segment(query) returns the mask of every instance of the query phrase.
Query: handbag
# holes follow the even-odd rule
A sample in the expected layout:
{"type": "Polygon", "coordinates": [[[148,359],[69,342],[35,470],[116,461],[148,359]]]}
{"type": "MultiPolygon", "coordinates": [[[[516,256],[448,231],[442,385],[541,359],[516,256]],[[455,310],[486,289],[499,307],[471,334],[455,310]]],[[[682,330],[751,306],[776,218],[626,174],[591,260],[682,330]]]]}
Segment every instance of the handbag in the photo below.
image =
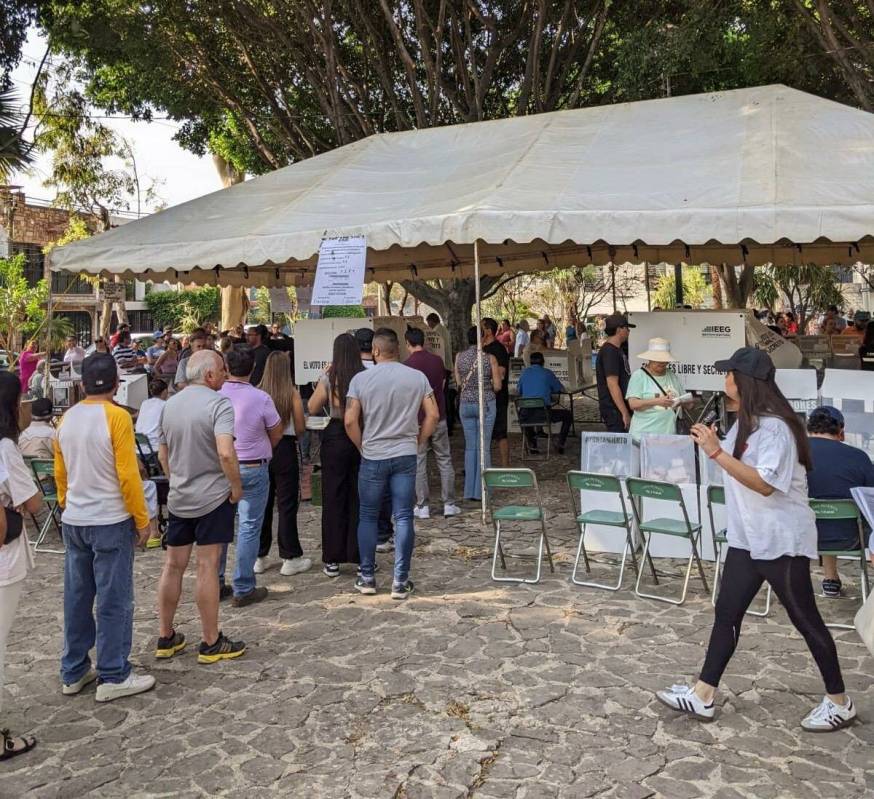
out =
{"type": "Polygon", "coordinates": [[[857,612],[854,618],[854,625],[861,639],[869,651],[874,655],[874,592],[868,594],[866,601],[857,612]]]}
{"type": "Polygon", "coordinates": [[[23,518],[20,513],[12,509],[4,507],[6,522],[6,534],[4,544],[7,544],[17,539],[21,536],[23,529],[23,518]]]}

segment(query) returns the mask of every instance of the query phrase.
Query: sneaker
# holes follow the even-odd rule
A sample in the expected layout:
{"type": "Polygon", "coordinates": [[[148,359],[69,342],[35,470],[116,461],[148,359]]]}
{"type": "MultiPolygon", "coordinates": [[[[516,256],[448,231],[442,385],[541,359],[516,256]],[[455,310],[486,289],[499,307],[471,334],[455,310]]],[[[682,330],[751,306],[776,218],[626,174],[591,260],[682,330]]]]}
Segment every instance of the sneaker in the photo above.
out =
{"type": "Polygon", "coordinates": [[[162,543],[162,539],[160,536],[148,538],[146,542],[146,549],[151,549],[160,548],[162,543]]]}
{"type": "Polygon", "coordinates": [[[397,585],[393,584],[391,592],[391,598],[395,600],[406,600],[410,594],[414,592],[414,584],[411,580],[407,580],[403,585],[397,585]]]}
{"type": "Polygon", "coordinates": [[[243,607],[263,601],[268,596],[268,589],[265,587],[257,587],[245,595],[238,596],[234,596],[232,600],[234,607],[243,607]]]}
{"type": "Polygon", "coordinates": [[[822,579],[822,592],[825,597],[834,598],[841,596],[842,583],[840,579],[822,579]]]}
{"type": "Polygon", "coordinates": [[[430,519],[430,511],[429,506],[425,505],[420,506],[415,506],[413,510],[414,517],[420,519],[430,519]]]}
{"type": "Polygon", "coordinates": [[[303,557],[289,559],[284,559],[280,571],[281,576],[292,576],[306,571],[310,569],[312,565],[311,559],[303,557]]]}
{"type": "Polygon", "coordinates": [[[268,567],[268,563],[266,557],[258,557],[255,562],[253,570],[255,574],[262,574],[266,571],[268,567]]]}
{"type": "Polygon", "coordinates": [[[96,697],[96,702],[107,702],[148,691],[155,686],[156,680],[152,675],[141,675],[131,672],[125,681],[117,683],[102,682],[97,686],[96,697]]]}
{"type": "Polygon", "coordinates": [[[685,685],[673,685],[670,689],[656,692],[656,698],[670,708],[676,711],[687,714],[701,721],[709,722],[713,720],[715,713],[715,706],[713,702],[708,705],[696,695],[693,689],[685,685]]]}
{"type": "Polygon", "coordinates": [[[166,637],[159,637],[157,643],[155,655],[156,658],[171,658],[186,647],[186,643],[184,635],[173,630],[170,636],[166,637]]]}
{"type": "Polygon", "coordinates": [[[331,578],[337,578],[340,574],[340,569],[339,564],[335,563],[326,563],[323,568],[323,571],[325,575],[331,578]]]}
{"type": "Polygon", "coordinates": [[[393,551],[395,547],[394,537],[393,536],[385,541],[378,543],[376,547],[376,552],[385,553],[393,551]]]}
{"type": "Polygon", "coordinates": [[[801,726],[805,731],[823,733],[837,731],[854,723],[857,714],[852,700],[848,697],[846,705],[838,705],[826,696],[819,705],[810,712],[801,722],[801,726]]]}
{"type": "MultiPolygon", "coordinates": [[[[377,573],[380,569],[378,562],[374,562],[373,569],[374,574],[377,573]]],[[[356,575],[361,578],[361,568],[359,564],[356,571],[356,575]]]]}
{"type": "Polygon", "coordinates": [[[354,586],[358,592],[364,595],[375,595],[377,592],[375,580],[366,580],[359,575],[356,580],[354,586]]]}
{"type": "Polygon", "coordinates": [[[65,683],[62,686],[62,694],[67,695],[75,695],[79,693],[88,685],[97,679],[97,674],[95,670],[90,668],[78,681],[69,684],[65,683]]]}
{"type": "Polygon", "coordinates": [[[223,601],[233,596],[233,591],[232,587],[228,584],[224,582],[220,584],[219,600],[223,601]]]}
{"type": "Polygon", "coordinates": [[[458,515],[462,513],[462,509],[453,503],[445,503],[444,506],[444,516],[447,517],[458,515]]]}
{"type": "Polygon", "coordinates": [[[220,631],[218,638],[213,645],[208,645],[202,641],[199,647],[198,659],[198,663],[205,664],[209,664],[228,659],[233,659],[242,656],[246,650],[246,646],[245,642],[239,641],[232,641],[220,631]]]}

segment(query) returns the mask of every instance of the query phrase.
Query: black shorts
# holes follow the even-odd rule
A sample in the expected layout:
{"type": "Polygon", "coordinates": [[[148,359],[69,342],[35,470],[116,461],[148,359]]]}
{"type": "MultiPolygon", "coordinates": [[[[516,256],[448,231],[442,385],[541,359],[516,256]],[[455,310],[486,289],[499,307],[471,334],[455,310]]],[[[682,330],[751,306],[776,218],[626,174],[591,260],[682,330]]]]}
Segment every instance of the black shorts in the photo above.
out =
{"type": "Polygon", "coordinates": [[[496,394],[496,415],[491,440],[496,441],[507,439],[508,435],[508,412],[509,398],[508,394],[501,396],[496,394]]]}
{"type": "Polygon", "coordinates": [[[167,546],[188,546],[195,543],[199,545],[226,544],[233,542],[236,507],[227,498],[214,510],[202,516],[191,518],[179,517],[170,512],[169,521],[165,540],[167,546]]]}

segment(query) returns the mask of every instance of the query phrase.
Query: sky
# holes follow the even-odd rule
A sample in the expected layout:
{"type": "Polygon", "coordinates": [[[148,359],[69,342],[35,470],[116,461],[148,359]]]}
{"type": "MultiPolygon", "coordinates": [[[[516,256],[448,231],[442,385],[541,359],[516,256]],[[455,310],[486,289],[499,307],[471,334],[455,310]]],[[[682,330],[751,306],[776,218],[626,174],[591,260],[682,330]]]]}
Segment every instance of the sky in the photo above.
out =
{"type": "MultiPolygon", "coordinates": [[[[222,187],[211,158],[196,156],[180,147],[173,139],[179,123],[166,120],[147,122],[114,118],[100,120],[130,143],[136,160],[142,186],[146,186],[153,181],[157,182],[156,190],[161,203],[172,206],[217,190],[222,187]]],[[[22,61],[12,74],[13,86],[22,105],[26,108],[37,65],[45,51],[45,42],[36,29],[32,29],[24,46],[22,61]]],[[[42,185],[51,168],[51,157],[42,153],[28,173],[19,173],[10,178],[10,183],[23,186],[26,195],[30,198],[51,201],[55,190],[42,185]]],[[[95,108],[94,114],[105,115],[104,111],[95,108]]],[[[136,204],[132,198],[129,208],[136,210],[136,204]]],[[[155,209],[143,206],[143,212],[155,209]]]]}

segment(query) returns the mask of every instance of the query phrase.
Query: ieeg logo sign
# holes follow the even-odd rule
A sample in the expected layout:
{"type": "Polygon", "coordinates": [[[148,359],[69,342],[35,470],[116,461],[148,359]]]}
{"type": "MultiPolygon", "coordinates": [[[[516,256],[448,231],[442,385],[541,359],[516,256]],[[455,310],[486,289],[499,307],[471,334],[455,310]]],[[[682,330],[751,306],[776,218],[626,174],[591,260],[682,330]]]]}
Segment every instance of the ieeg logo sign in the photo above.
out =
{"type": "Polygon", "coordinates": [[[716,325],[708,325],[703,328],[701,334],[705,338],[730,338],[732,330],[731,326],[716,325]]]}

